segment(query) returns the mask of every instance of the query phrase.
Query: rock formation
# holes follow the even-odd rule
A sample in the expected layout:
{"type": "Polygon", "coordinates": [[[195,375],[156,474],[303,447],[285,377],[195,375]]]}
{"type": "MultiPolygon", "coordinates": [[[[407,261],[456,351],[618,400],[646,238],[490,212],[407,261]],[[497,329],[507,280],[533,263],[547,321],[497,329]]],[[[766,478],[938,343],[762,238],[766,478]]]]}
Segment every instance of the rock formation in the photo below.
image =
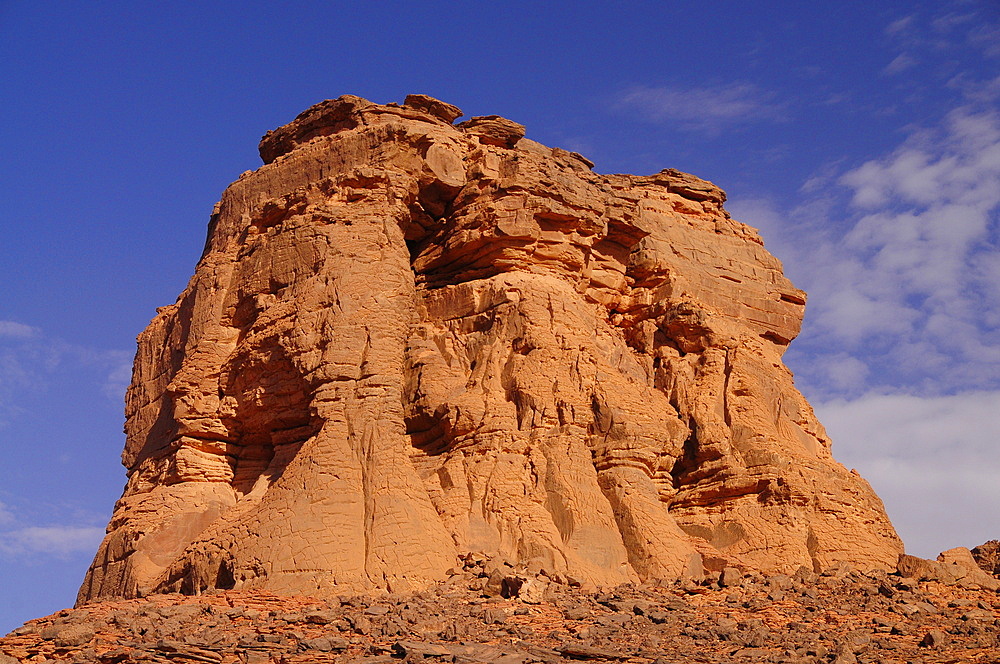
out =
{"type": "Polygon", "coordinates": [[[980,568],[969,549],[962,547],[957,547],[945,551],[938,555],[937,560],[929,560],[909,555],[901,555],[897,564],[897,571],[900,575],[918,580],[938,581],[950,585],[957,585],[961,587],[972,587],[995,591],[1000,590],[1000,580],[980,568]]]}
{"type": "Polygon", "coordinates": [[[979,567],[990,574],[1000,576],[1000,540],[992,540],[973,548],[971,551],[972,556],[979,567]]]}
{"type": "Polygon", "coordinates": [[[412,94],[403,105],[378,105],[352,95],[321,102],[261,140],[262,167],[233,182],[212,214],[206,248],[189,285],[141,334],[126,409],[128,483],[79,595],[80,600],[216,588],[307,593],[402,591],[444,579],[461,553],[476,552],[545,569],[551,578],[598,586],[687,575],[728,566],[772,572],[822,569],[845,561],[862,568],[893,568],[903,547],[866,481],[833,460],[828,439],[780,358],[800,326],[806,296],[789,282],[754,230],[732,219],[722,206],[726,195],[713,184],[674,170],[643,176],[596,174],[587,158],[526,139],[522,125],[493,115],[454,124],[461,110],[425,96],[412,94]]]}

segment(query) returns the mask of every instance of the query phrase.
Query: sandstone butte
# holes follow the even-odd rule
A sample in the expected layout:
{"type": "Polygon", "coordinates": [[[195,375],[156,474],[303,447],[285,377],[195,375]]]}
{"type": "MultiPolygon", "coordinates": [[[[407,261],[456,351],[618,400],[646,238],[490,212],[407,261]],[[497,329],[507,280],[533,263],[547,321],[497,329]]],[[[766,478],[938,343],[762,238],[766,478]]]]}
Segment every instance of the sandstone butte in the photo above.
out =
{"type": "Polygon", "coordinates": [[[791,284],[754,229],[729,217],[723,192],[711,183],[672,169],[647,176],[597,174],[586,157],[524,138],[524,126],[494,115],[454,124],[460,109],[423,95],[410,95],[402,105],[379,105],[351,95],[319,103],[261,139],[262,166],[228,186],[211,217],[206,247],[188,287],[141,332],[125,410],[127,484],[79,594],[80,602],[170,592],[196,593],[217,589],[307,594],[406,592],[445,579],[462,554],[473,552],[537,567],[572,584],[600,586],[692,576],[727,566],[776,574],[848,563],[862,569],[893,569],[903,548],[878,498],[863,478],[833,460],[827,435],[781,360],[799,330],[806,296],[791,284]]]}

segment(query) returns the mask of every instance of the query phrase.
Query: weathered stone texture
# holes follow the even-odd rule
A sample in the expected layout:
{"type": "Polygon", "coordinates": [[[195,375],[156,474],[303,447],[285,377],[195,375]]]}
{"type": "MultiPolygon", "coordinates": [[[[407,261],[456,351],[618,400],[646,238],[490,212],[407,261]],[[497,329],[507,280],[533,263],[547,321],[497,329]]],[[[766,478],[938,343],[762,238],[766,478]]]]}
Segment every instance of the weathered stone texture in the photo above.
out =
{"type": "Polygon", "coordinates": [[[990,540],[972,549],[971,553],[979,567],[985,571],[991,574],[1000,576],[1000,540],[990,540]]]}
{"type": "Polygon", "coordinates": [[[481,551],[599,585],[691,574],[727,566],[789,572],[804,564],[818,571],[844,560],[865,568],[893,568],[902,547],[868,483],[832,460],[827,437],[780,358],[799,329],[806,295],[788,281],[753,229],[729,218],[720,188],[674,169],[647,176],[595,174],[585,157],[524,139],[522,125],[491,115],[452,125],[461,110],[423,95],[412,95],[406,105],[378,105],[350,95],[318,104],[260,141],[265,165],[230,185],[212,216],[206,250],[187,289],[141,333],[127,405],[127,486],[80,594],[80,600],[168,591],[198,592],[212,587],[304,592],[401,590],[443,579],[459,553],[481,551]]]}
{"type": "Polygon", "coordinates": [[[947,584],[995,591],[1000,590],[1000,580],[980,568],[969,549],[962,547],[956,547],[943,552],[934,560],[924,559],[910,555],[900,555],[896,570],[902,576],[920,580],[938,581],[947,584]]]}

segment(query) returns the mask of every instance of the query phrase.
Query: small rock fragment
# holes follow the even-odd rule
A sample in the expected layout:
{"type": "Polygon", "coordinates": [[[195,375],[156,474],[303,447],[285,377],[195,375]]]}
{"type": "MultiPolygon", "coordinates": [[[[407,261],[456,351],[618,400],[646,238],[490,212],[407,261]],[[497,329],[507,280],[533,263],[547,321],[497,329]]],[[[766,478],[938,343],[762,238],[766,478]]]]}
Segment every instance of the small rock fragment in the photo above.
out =
{"type": "Polygon", "coordinates": [[[395,642],[392,646],[392,651],[404,657],[444,657],[452,654],[452,650],[447,646],[439,644],[410,640],[402,640],[395,642]]]}
{"type": "Polygon", "coordinates": [[[723,587],[732,587],[738,585],[742,579],[742,573],[739,569],[732,567],[726,567],[721,571],[719,578],[719,584],[723,587]]]}
{"type": "Polygon", "coordinates": [[[588,660],[595,659],[624,659],[627,657],[613,651],[580,643],[573,643],[570,642],[561,644],[556,650],[564,656],[574,659],[588,660]]]}
{"type": "Polygon", "coordinates": [[[946,644],[948,640],[947,634],[941,630],[931,630],[925,634],[919,643],[920,646],[924,647],[939,648],[946,644]]]}

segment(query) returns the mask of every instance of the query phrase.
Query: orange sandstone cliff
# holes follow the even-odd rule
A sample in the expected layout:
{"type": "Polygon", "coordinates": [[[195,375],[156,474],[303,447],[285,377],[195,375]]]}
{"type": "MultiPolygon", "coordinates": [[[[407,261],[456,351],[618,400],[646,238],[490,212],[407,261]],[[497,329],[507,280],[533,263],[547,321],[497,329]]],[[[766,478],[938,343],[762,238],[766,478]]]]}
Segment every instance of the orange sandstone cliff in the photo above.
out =
{"type": "Polygon", "coordinates": [[[186,290],[141,333],[127,405],[125,463],[130,478],[79,596],[81,600],[227,587],[301,593],[401,591],[442,580],[461,554],[477,552],[544,567],[551,576],[597,585],[675,577],[730,565],[765,571],[826,568],[843,560],[864,568],[894,568],[902,546],[870,486],[831,457],[829,440],[780,358],[799,329],[806,296],[788,281],[754,230],[730,218],[715,185],[672,169],[648,176],[596,174],[583,156],[525,139],[523,126],[493,115],[453,124],[462,111],[426,96],[412,94],[403,105],[379,105],[351,95],[317,104],[260,141],[264,165],[231,184],[211,217],[206,249],[186,290]]]}

